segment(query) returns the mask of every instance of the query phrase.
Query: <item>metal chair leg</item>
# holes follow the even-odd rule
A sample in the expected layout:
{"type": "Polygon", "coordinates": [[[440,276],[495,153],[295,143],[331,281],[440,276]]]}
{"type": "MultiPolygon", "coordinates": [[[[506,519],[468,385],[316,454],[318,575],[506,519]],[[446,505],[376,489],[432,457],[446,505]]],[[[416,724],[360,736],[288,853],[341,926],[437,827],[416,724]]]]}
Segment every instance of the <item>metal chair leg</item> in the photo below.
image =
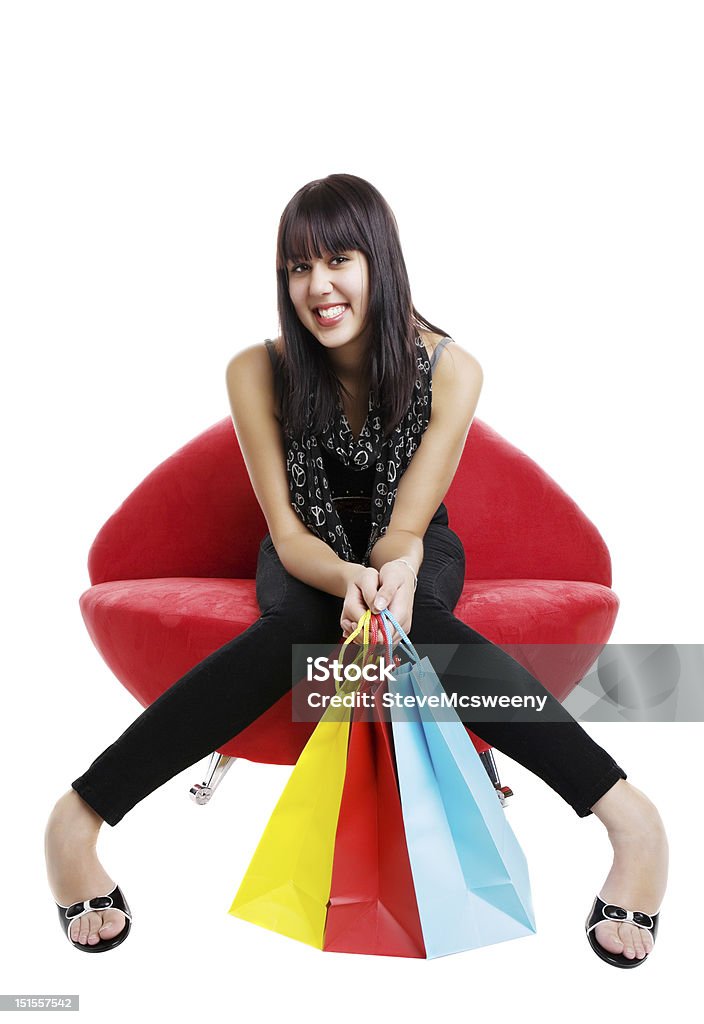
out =
{"type": "MultiPolygon", "coordinates": [[[[189,791],[191,798],[199,805],[204,805],[210,800],[215,790],[231,765],[237,758],[215,752],[211,756],[207,771],[203,782],[194,784],[189,791]]],[[[495,789],[503,807],[508,799],[514,792],[507,786],[502,786],[492,750],[490,749],[480,753],[480,758],[495,789]]]]}
{"type": "Polygon", "coordinates": [[[480,753],[480,757],[488,774],[491,781],[495,788],[502,807],[505,806],[507,799],[513,795],[513,791],[507,786],[502,786],[492,750],[488,749],[480,753]]]}
{"type": "Polygon", "coordinates": [[[213,752],[210,758],[204,781],[193,785],[189,792],[192,799],[199,805],[204,805],[210,800],[215,790],[231,765],[238,758],[213,752]]]}

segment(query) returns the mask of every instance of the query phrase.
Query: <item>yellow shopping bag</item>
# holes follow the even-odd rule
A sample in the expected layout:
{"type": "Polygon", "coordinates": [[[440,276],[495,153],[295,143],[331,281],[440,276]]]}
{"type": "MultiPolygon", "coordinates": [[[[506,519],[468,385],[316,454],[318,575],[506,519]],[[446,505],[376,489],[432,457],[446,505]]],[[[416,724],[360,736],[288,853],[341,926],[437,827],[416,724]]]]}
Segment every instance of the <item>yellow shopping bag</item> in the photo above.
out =
{"type": "MultiPolygon", "coordinates": [[[[352,708],[328,706],[302,752],[267,825],[228,913],[261,926],[322,949],[331,881],[336,831],[346,769],[348,742],[352,708]]],[[[369,631],[371,612],[367,611],[343,645],[340,654],[363,628],[363,645],[353,663],[366,659],[369,648],[369,631]]],[[[354,692],[359,686],[359,682],[343,684],[337,691],[342,694],[354,692]]]]}

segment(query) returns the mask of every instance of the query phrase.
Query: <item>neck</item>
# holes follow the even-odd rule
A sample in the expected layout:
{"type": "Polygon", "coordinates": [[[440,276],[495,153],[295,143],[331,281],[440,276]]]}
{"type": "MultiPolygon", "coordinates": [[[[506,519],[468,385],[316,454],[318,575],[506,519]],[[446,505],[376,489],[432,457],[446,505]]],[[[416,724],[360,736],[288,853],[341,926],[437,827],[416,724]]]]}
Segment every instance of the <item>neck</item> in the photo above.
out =
{"type": "Polygon", "coordinates": [[[369,339],[366,333],[353,340],[337,347],[326,348],[326,353],[329,365],[340,382],[347,388],[355,392],[369,384],[365,381],[363,368],[365,363],[369,345],[369,339]]]}
{"type": "Polygon", "coordinates": [[[326,348],[328,362],[339,381],[354,394],[358,394],[363,390],[368,390],[370,382],[367,375],[364,375],[362,369],[370,341],[362,335],[361,337],[338,347],[326,348]]]}

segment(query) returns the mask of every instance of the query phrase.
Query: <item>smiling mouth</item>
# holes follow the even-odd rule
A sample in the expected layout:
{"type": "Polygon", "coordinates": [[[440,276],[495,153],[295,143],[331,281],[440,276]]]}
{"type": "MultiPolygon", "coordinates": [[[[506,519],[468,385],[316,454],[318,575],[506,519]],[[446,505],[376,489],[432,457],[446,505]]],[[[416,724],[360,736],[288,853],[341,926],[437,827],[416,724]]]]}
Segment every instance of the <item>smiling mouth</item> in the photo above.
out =
{"type": "Polygon", "coordinates": [[[330,323],[339,321],[349,307],[349,304],[339,304],[321,310],[318,306],[314,310],[314,314],[319,323],[330,323]]]}

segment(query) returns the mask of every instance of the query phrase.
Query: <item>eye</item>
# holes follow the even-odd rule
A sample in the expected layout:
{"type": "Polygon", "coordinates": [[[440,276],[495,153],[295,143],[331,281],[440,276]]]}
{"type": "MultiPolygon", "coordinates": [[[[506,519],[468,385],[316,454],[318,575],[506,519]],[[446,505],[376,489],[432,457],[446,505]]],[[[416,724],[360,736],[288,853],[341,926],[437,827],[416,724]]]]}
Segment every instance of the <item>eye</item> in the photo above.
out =
{"type": "MultiPolygon", "coordinates": [[[[301,262],[293,265],[288,272],[291,274],[298,274],[303,272],[309,268],[309,264],[305,262],[301,262]]],[[[335,265],[337,261],[341,261],[341,263],[350,262],[350,258],[342,254],[338,254],[330,258],[330,263],[335,265]]]]}

